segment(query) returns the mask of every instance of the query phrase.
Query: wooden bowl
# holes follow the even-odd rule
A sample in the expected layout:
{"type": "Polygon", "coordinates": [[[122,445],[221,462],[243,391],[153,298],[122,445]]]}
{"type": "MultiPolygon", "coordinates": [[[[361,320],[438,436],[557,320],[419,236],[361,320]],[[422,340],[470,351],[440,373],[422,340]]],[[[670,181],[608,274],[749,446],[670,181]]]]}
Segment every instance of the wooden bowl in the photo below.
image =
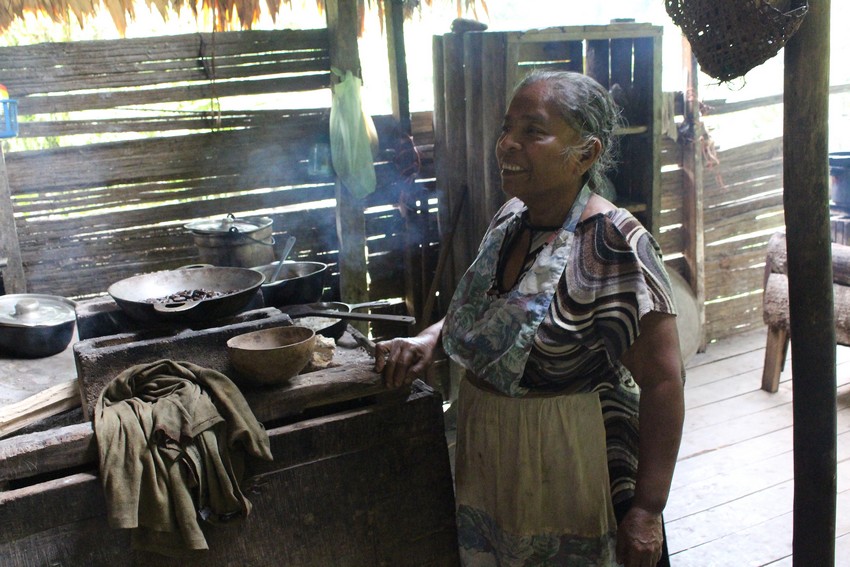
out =
{"type": "Polygon", "coordinates": [[[241,378],[258,385],[278,385],[286,382],[303,370],[311,359],[316,339],[314,331],[310,328],[297,326],[282,326],[252,332],[235,336],[227,341],[227,348],[231,363],[241,378]]]}

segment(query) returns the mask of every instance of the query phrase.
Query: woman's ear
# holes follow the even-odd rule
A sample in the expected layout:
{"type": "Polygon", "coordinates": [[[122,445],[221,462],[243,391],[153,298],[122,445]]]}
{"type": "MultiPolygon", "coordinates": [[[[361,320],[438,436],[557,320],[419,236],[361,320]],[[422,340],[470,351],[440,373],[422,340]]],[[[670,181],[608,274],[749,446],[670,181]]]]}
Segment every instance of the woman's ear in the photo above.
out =
{"type": "Polygon", "coordinates": [[[578,161],[579,162],[582,175],[590,169],[590,168],[600,156],[602,152],[602,144],[600,140],[596,138],[591,138],[586,145],[582,152],[578,161]]]}

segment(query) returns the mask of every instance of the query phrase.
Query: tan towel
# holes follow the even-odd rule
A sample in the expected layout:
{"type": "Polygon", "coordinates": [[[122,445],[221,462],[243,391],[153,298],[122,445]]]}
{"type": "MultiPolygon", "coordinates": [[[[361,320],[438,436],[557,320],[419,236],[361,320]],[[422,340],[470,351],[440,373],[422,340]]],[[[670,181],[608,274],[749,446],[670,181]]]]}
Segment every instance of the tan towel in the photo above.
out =
{"type": "Polygon", "coordinates": [[[132,528],[133,548],[180,556],[191,550],[209,549],[198,520],[216,523],[247,516],[252,507],[240,488],[246,455],[272,461],[268,436],[262,424],[257,421],[236,385],[223,374],[191,363],[162,360],[129,368],[112,380],[100,395],[94,411],[94,428],[98,444],[101,477],[105,492],[110,525],[115,528],[132,528]]]}

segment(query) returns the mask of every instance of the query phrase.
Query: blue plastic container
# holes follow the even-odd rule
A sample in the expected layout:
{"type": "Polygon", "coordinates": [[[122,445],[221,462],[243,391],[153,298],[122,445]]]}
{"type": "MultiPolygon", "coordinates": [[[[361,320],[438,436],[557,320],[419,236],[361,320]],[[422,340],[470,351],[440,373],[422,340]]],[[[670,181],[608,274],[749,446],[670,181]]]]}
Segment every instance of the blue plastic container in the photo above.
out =
{"type": "Polygon", "coordinates": [[[13,99],[0,99],[0,138],[8,138],[18,136],[17,102],[18,101],[13,99]]]}

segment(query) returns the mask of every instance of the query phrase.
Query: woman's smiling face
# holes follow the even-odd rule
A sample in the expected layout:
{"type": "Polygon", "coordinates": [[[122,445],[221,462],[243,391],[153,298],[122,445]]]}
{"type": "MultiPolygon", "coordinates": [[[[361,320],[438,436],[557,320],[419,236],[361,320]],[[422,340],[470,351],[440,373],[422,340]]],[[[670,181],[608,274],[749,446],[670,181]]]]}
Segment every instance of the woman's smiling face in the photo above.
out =
{"type": "Polygon", "coordinates": [[[581,187],[582,181],[581,177],[586,169],[581,163],[581,151],[570,151],[571,148],[577,150],[582,141],[580,134],[563,119],[548,100],[549,88],[545,80],[527,86],[518,91],[512,100],[505,116],[501,134],[497,142],[496,153],[500,168],[503,191],[511,196],[517,197],[529,206],[541,206],[554,200],[573,199],[581,187]]]}

